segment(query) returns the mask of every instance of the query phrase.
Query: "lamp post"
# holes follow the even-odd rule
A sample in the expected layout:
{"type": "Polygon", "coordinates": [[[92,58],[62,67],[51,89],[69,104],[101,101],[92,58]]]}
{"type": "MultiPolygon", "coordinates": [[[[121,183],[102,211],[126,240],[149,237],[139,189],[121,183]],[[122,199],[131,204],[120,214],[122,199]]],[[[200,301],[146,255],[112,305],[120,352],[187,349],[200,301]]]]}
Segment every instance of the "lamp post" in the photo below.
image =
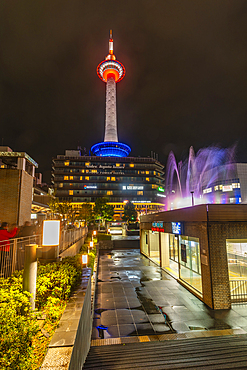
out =
{"type": "Polygon", "coordinates": [[[192,206],[194,206],[194,191],[191,191],[192,201],[192,206]]]}

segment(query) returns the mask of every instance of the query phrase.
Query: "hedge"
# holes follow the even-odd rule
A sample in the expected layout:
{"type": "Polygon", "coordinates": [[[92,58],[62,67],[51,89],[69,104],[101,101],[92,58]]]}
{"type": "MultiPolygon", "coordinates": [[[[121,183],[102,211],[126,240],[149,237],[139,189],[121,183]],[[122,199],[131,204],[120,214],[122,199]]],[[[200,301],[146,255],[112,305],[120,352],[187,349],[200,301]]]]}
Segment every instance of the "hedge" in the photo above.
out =
{"type": "MultiPolygon", "coordinates": [[[[36,312],[31,311],[29,300],[30,294],[27,292],[22,292],[22,279],[23,271],[16,272],[10,277],[6,279],[0,277],[0,370],[31,370],[38,369],[41,364],[48,344],[58,324],[60,318],[66,306],[67,301],[80,280],[82,271],[81,258],[81,254],[87,249],[87,245],[90,239],[88,238],[80,254],[74,257],[68,257],[59,262],[52,263],[44,265],[38,263],[38,268],[36,286],[36,312]]],[[[89,255],[89,267],[93,266],[96,251],[94,249],[89,255]]]]}

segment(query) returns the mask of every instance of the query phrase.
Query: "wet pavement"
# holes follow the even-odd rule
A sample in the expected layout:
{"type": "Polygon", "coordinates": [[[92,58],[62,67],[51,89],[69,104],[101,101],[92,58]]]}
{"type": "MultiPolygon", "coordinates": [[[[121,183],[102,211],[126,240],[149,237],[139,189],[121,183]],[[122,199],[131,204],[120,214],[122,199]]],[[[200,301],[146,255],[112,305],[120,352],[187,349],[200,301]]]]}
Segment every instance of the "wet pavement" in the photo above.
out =
{"type": "Polygon", "coordinates": [[[211,330],[224,331],[230,329],[242,329],[242,333],[247,332],[247,304],[233,304],[231,310],[212,310],[184,288],[173,278],[145,257],[140,254],[139,250],[133,249],[108,251],[100,256],[99,265],[92,339],[99,339],[153,335],[169,334],[211,330]]]}

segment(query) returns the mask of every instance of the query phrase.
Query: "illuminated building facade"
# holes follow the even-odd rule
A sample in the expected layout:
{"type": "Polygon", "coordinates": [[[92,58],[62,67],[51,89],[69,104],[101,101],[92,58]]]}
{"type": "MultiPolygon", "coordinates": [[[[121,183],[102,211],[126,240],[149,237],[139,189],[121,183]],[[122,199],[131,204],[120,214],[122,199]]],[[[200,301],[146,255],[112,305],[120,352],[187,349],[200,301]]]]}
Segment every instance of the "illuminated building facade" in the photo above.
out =
{"type": "Polygon", "coordinates": [[[125,74],[125,69],[123,65],[117,61],[113,51],[113,44],[112,33],[110,33],[109,48],[109,52],[104,61],[99,64],[97,68],[97,73],[100,79],[106,83],[106,103],[105,126],[105,134],[104,141],[92,146],[91,151],[95,155],[89,156],[81,155],[80,150],[66,150],[65,155],[59,155],[53,159],[53,164],[52,171],[54,188],[56,189],[56,195],[61,200],[69,200],[76,207],[85,202],[94,203],[97,198],[106,197],[109,199],[109,203],[114,206],[115,214],[114,218],[118,219],[122,216],[125,202],[130,201],[134,203],[138,213],[145,213],[156,212],[164,209],[165,194],[164,193],[164,174],[163,170],[164,166],[157,160],[153,158],[128,157],[130,150],[129,146],[118,141],[117,128],[116,89],[116,84],[124,78],[125,74]]]}
{"type": "Polygon", "coordinates": [[[202,198],[206,200],[207,203],[235,204],[247,203],[247,163],[233,163],[226,165],[217,167],[209,171],[206,171],[202,179],[202,198]]]}
{"type": "Polygon", "coordinates": [[[94,203],[98,197],[109,197],[109,203],[114,206],[116,218],[120,218],[123,212],[124,201],[128,200],[134,203],[139,213],[146,213],[162,210],[165,198],[164,193],[164,180],[163,165],[157,160],[152,158],[130,157],[123,157],[115,158],[111,157],[81,156],[79,151],[66,151],[64,155],[59,155],[53,159],[53,167],[52,171],[53,179],[53,183],[56,190],[56,195],[61,200],[70,200],[73,204],[78,206],[84,202],[89,202],[94,203]]]}
{"type": "Polygon", "coordinates": [[[104,61],[99,64],[97,68],[97,73],[100,79],[106,83],[106,99],[105,132],[104,141],[100,143],[93,145],[91,149],[92,156],[82,156],[80,150],[67,150],[64,155],[59,155],[53,159],[53,166],[52,171],[54,188],[56,189],[56,195],[61,200],[70,200],[73,204],[76,207],[85,202],[94,203],[97,198],[102,197],[109,197],[109,203],[114,206],[116,220],[122,216],[124,207],[124,202],[129,201],[133,202],[139,214],[144,213],[156,212],[164,209],[165,194],[164,193],[164,174],[163,170],[164,166],[157,160],[153,158],[132,157],[128,157],[131,150],[129,146],[118,141],[117,126],[116,93],[116,84],[124,78],[125,74],[125,67],[118,61],[113,53],[113,44],[112,33],[110,33],[109,48],[109,52],[104,61]]]}

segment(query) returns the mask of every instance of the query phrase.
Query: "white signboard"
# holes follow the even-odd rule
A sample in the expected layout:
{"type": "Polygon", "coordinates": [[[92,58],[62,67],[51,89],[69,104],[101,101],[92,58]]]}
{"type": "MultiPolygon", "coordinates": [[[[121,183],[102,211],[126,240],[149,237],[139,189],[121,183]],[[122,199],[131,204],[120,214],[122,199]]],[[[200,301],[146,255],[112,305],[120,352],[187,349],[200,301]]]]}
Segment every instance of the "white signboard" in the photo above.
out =
{"type": "Polygon", "coordinates": [[[144,186],[134,186],[130,185],[132,186],[124,186],[123,185],[122,190],[143,190],[144,188],[144,186]]]}
{"type": "Polygon", "coordinates": [[[222,190],[223,192],[232,191],[232,185],[226,185],[222,187],[222,190]]]}

